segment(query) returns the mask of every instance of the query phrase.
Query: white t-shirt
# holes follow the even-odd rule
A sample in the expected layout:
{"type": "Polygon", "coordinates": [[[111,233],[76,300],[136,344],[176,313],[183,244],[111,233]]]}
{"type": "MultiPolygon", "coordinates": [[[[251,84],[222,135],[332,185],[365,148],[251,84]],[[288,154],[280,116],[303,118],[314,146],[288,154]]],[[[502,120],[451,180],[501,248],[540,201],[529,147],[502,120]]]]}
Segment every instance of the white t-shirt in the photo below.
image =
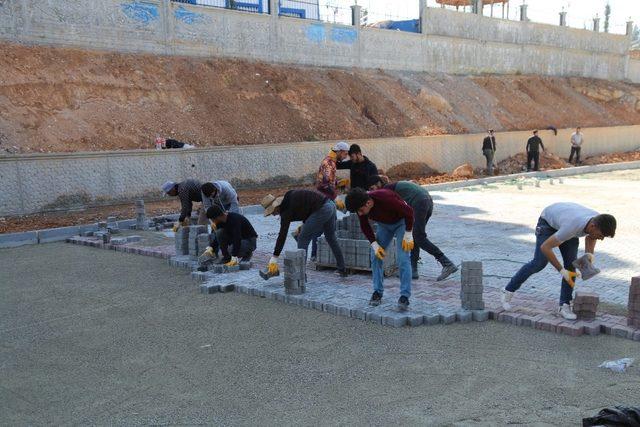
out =
{"type": "Polygon", "coordinates": [[[583,134],[581,133],[574,132],[571,137],[571,144],[576,147],[580,147],[583,141],[583,134]]]}
{"type": "Polygon", "coordinates": [[[546,220],[549,225],[558,231],[554,235],[560,242],[564,242],[575,237],[582,237],[588,234],[583,230],[591,218],[599,215],[599,213],[576,203],[564,202],[548,205],[541,213],[541,217],[546,220]]]}

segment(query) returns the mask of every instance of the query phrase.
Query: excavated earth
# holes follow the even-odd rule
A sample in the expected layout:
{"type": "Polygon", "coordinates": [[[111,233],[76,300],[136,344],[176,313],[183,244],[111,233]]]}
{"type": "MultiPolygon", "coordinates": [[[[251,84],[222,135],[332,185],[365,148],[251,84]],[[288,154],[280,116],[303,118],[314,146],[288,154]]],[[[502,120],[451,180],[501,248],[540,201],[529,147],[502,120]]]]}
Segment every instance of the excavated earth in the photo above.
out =
{"type": "Polygon", "coordinates": [[[301,67],[235,60],[123,54],[40,46],[27,46],[3,43],[0,49],[0,153],[31,152],[61,152],[152,148],[156,135],[171,137],[201,146],[258,144],[302,141],[481,132],[491,127],[499,131],[554,127],[630,125],[640,123],[640,85],[583,78],[562,78],[521,75],[458,76],[409,72],[301,67]]]}

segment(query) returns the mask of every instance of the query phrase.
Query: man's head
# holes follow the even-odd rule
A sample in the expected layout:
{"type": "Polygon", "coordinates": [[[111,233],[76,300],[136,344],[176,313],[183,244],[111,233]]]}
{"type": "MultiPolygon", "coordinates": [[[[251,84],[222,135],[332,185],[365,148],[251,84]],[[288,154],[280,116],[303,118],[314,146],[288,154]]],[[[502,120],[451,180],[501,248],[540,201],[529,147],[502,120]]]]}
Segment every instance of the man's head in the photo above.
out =
{"type": "Polygon", "coordinates": [[[585,230],[590,237],[598,240],[602,240],[606,237],[614,238],[617,225],[616,219],[612,215],[606,214],[601,214],[592,218],[588,223],[585,230]]]}
{"type": "Polygon", "coordinates": [[[207,209],[206,215],[209,220],[216,224],[226,222],[227,214],[219,205],[215,205],[207,209]]]}
{"type": "Polygon", "coordinates": [[[201,186],[201,191],[204,196],[209,197],[215,197],[217,194],[217,189],[213,183],[209,182],[207,182],[201,186]]]}
{"type": "Polygon", "coordinates": [[[374,201],[370,198],[368,194],[365,190],[359,188],[355,188],[350,190],[345,199],[345,203],[347,210],[351,212],[355,212],[359,215],[368,215],[368,214],[374,205],[374,201]]]}
{"type": "Polygon", "coordinates": [[[357,144],[352,144],[350,147],[348,152],[350,159],[353,163],[360,163],[364,161],[364,157],[361,150],[360,146],[357,144]]]}
{"type": "Polygon", "coordinates": [[[494,131],[493,129],[489,129],[488,132],[488,133],[491,137],[492,135],[493,137],[494,131]]]}
{"type": "Polygon", "coordinates": [[[177,184],[175,182],[171,181],[166,181],[162,186],[162,191],[168,195],[173,197],[177,196],[178,192],[177,184]]]}
{"type": "Polygon", "coordinates": [[[382,177],[379,175],[373,175],[367,178],[367,188],[370,190],[374,190],[382,188],[384,184],[382,177]]]}
{"type": "Polygon", "coordinates": [[[578,126],[576,129],[576,132],[579,132],[577,133],[581,132],[581,127],[578,126]]]}
{"type": "Polygon", "coordinates": [[[342,141],[339,141],[333,146],[332,151],[336,153],[337,157],[337,161],[341,161],[343,160],[348,156],[349,146],[346,142],[342,141]]]}
{"type": "Polygon", "coordinates": [[[534,136],[537,136],[538,134],[538,130],[534,130],[533,133],[534,136]]]}

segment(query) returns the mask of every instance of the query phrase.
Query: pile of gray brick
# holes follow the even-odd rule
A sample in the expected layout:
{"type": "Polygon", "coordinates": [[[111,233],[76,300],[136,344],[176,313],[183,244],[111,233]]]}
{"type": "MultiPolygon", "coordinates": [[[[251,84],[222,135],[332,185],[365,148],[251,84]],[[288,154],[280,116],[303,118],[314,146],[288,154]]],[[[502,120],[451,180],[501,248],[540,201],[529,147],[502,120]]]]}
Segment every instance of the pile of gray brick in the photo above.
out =
{"type": "MultiPolygon", "coordinates": [[[[355,270],[360,270],[371,271],[371,252],[370,243],[360,228],[360,223],[357,214],[351,214],[338,220],[337,225],[337,240],[343,254],[346,267],[355,270]]],[[[335,257],[323,235],[318,240],[317,264],[321,266],[333,267],[337,267],[335,257]]],[[[383,267],[386,274],[391,274],[397,267],[395,245],[395,238],[386,250],[387,255],[384,260],[383,267]]],[[[377,232],[377,224],[373,223],[372,228],[377,232]]]]}
{"type": "Polygon", "coordinates": [[[112,234],[118,234],[120,231],[119,226],[118,226],[116,217],[111,216],[113,217],[107,217],[107,230],[112,234]]]}
{"type": "Polygon", "coordinates": [[[144,200],[140,199],[135,201],[136,221],[136,229],[141,230],[145,230],[149,227],[146,219],[146,214],[145,209],[144,200]]]}
{"type": "Polygon", "coordinates": [[[632,277],[631,285],[629,289],[628,308],[628,317],[627,322],[629,326],[640,329],[640,276],[632,277]]]}
{"type": "Polygon", "coordinates": [[[461,282],[461,290],[460,295],[462,308],[466,310],[485,310],[485,305],[483,299],[483,275],[482,262],[476,261],[462,261],[461,282]]]}
{"type": "Polygon", "coordinates": [[[306,251],[303,249],[285,251],[283,263],[284,263],[284,286],[286,294],[301,294],[305,292],[306,286],[306,274],[305,270],[306,266],[306,251]]]}
{"type": "Polygon", "coordinates": [[[586,321],[594,320],[596,316],[597,308],[599,301],[599,296],[594,293],[580,292],[576,292],[573,301],[573,311],[577,316],[579,320],[588,320],[586,321]]]}
{"type": "Polygon", "coordinates": [[[176,255],[189,255],[189,239],[190,227],[180,227],[175,234],[175,249],[176,255]]]}
{"type": "Polygon", "coordinates": [[[201,247],[199,244],[200,240],[199,236],[204,234],[208,237],[208,231],[207,226],[201,225],[194,225],[196,226],[182,227],[183,228],[189,228],[187,240],[188,244],[188,255],[193,259],[197,259],[201,252],[205,250],[208,245],[208,239],[205,246],[201,247]]]}

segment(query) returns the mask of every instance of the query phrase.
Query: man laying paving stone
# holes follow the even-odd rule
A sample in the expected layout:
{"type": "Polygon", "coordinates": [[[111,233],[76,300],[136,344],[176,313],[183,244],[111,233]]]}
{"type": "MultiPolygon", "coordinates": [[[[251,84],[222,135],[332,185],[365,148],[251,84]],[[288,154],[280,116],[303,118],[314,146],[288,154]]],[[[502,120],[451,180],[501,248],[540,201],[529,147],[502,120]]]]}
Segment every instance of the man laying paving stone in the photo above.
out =
{"type": "MultiPolygon", "coordinates": [[[[181,204],[181,212],[178,222],[174,224],[173,231],[175,232],[181,225],[186,226],[190,225],[190,219],[193,207],[193,202],[202,202],[201,185],[199,181],[193,179],[189,179],[179,183],[177,183],[170,181],[165,182],[162,187],[163,192],[172,197],[178,197],[181,204]]],[[[205,212],[202,208],[199,213],[198,225],[203,225],[207,224],[205,212]]]]}
{"type": "Polygon", "coordinates": [[[264,216],[280,215],[280,228],[273,255],[269,261],[266,273],[259,272],[265,280],[279,274],[278,258],[283,248],[291,222],[296,221],[304,221],[297,239],[297,245],[298,249],[308,250],[309,243],[312,239],[317,238],[324,233],[326,239],[336,259],[339,274],[342,278],[347,275],[343,256],[336,237],[336,205],[325,195],[313,190],[299,189],[301,190],[290,190],[283,196],[277,198],[269,194],[260,202],[265,209],[264,216]]]}
{"type": "Polygon", "coordinates": [[[346,198],[347,209],[358,214],[362,232],[366,235],[371,245],[371,260],[374,290],[369,305],[376,306],[381,303],[384,290],[383,285],[383,260],[386,254],[385,252],[395,236],[397,247],[397,261],[400,272],[400,297],[398,301],[398,309],[404,311],[408,309],[411,292],[411,267],[409,253],[414,249],[413,232],[413,209],[393,191],[386,188],[368,192],[358,188],[350,190],[346,198]],[[375,235],[369,222],[370,219],[378,223],[377,236],[375,235]]]}
{"type": "Polygon", "coordinates": [[[415,244],[411,252],[412,279],[419,279],[418,267],[418,263],[421,248],[435,258],[437,262],[441,264],[442,270],[436,280],[441,281],[457,271],[458,269],[443,253],[440,249],[429,240],[426,233],[426,226],[433,212],[433,201],[427,190],[423,187],[412,182],[406,181],[400,181],[391,183],[384,185],[381,176],[375,175],[369,178],[369,188],[372,190],[383,188],[393,191],[399,195],[413,210],[414,217],[413,236],[415,244]]]}
{"type": "Polygon", "coordinates": [[[360,146],[356,144],[352,144],[349,149],[348,153],[350,160],[343,161],[337,163],[337,169],[350,169],[350,176],[349,180],[350,184],[350,188],[360,188],[365,190],[369,189],[367,184],[370,177],[378,174],[377,166],[365,156],[362,153],[360,146]]]}
{"type": "MultiPolygon", "coordinates": [[[[247,218],[238,213],[224,211],[220,206],[216,205],[208,209],[206,215],[211,221],[213,228],[218,229],[218,240],[216,243],[220,248],[223,257],[223,261],[226,266],[234,266],[239,264],[239,262],[247,262],[251,260],[252,255],[256,248],[257,234],[252,225],[247,218]],[[229,246],[233,247],[230,255],[229,251],[229,246]]],[[[210,245],[202,255],[214,256],[214,248],[210,245]]]]}
{"type": "Polygon", "coordinates": [[[533,260],[526,264],[515,274],[506,287],[501,296],[502,307],[506,310],[512,310],[511,301],[514,293],[531,275],[543,270],[549,261],[562,277],[560,297],[560,313],[566,320],[575,320],[576,316],[570,306],[575,280],[579,276],[573,264],[577,257],[580,237],[586,236],[585,241],[585,253],[592,265],[594,261],[594,251],[597,240],[602,240],[606,237],[614,237],[616,228],[616,220],[612,215],[599,213],[576,203],[563,202],[550,205],[543,210],[538,221],[535,232],[536,242],[533,260]],[[563,266],[558,260],[553,251],[558,246],[563,259],[563,266]]]}

